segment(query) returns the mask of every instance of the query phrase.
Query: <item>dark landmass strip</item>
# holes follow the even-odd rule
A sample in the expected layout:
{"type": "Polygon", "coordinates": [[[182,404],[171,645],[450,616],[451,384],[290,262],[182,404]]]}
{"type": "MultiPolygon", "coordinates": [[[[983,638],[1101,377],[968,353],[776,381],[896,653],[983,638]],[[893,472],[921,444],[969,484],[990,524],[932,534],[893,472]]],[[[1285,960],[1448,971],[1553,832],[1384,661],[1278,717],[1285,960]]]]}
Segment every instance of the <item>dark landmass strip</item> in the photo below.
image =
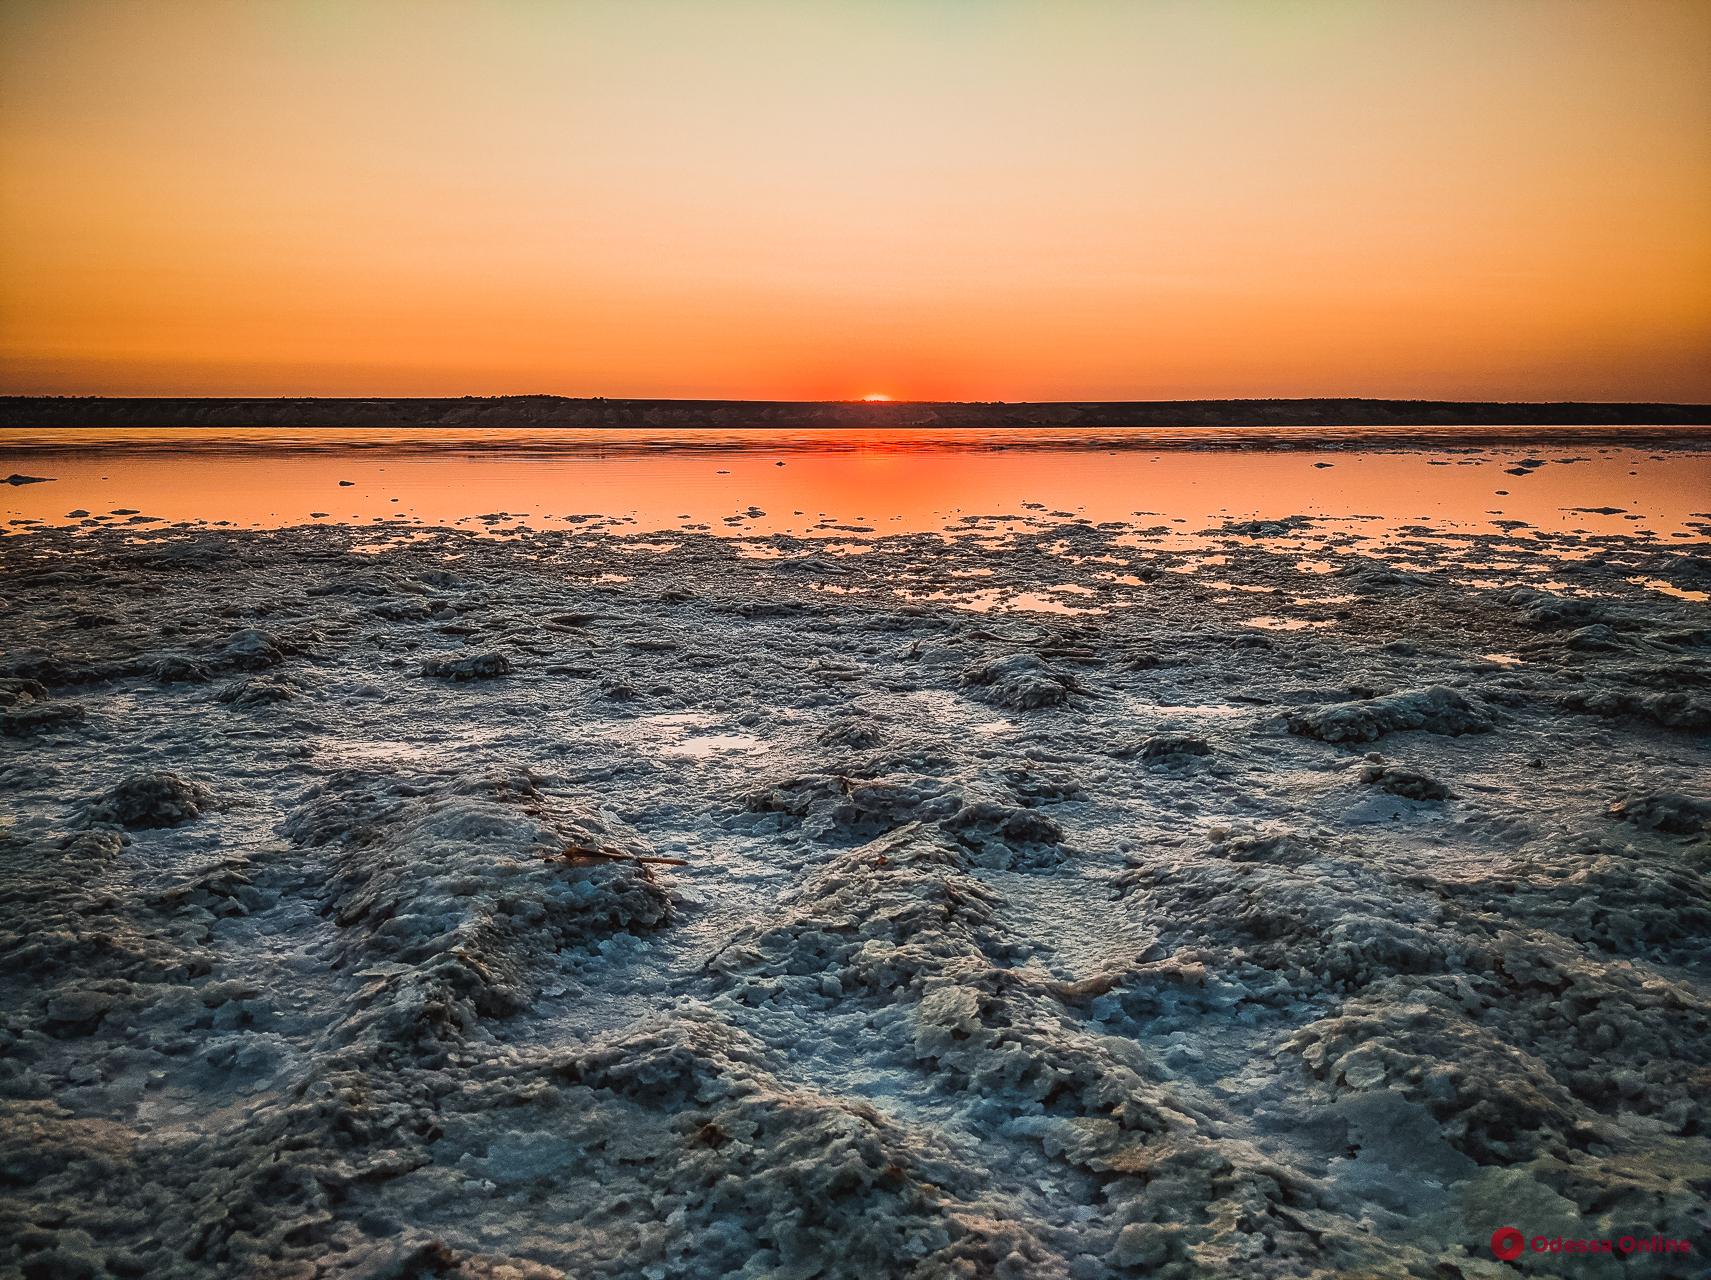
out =
{"type": "Polygon", "coordinates": [[[727,427],[1173,427],[1646,425],[1679,426],[1711,424],[1711,405],[1639,403],[1523,403],[1356,399],[1304,399],[1019,403],[981,402],[802,402],[572,398],[549,396],[445,398],[174,398],[0,397],[0,427],[435,427],[680,428],[727,427]]]}

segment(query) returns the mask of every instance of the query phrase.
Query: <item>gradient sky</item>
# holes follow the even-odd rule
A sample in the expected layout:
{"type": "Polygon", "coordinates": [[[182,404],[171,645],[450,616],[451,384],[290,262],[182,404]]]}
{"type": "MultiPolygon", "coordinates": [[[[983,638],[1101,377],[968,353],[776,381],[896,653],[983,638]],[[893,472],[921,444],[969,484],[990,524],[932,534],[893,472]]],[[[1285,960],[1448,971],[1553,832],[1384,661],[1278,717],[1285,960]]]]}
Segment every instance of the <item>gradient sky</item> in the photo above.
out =
{"type": "Polygon", "coordinates": [[[1177,0],[815,0],[619,0],[600,2],[389,0],[5,0],[0,5],[0,391],[120,394],[589,394],[692,397],[1033,399],[1327,395],[1711,400],[1711,4],[1701,0],[1177,0]]]}

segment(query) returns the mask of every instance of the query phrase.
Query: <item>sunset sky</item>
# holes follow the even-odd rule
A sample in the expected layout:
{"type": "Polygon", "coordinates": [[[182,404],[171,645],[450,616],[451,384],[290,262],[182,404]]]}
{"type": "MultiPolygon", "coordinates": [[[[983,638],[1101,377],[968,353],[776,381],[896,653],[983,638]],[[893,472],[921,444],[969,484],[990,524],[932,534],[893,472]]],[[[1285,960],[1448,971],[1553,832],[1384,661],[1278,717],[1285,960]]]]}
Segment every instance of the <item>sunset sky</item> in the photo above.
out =
{"type": "Polygon", "coordinates": [[[446,395],[537,392],[674,397],[1034,399],[1332,395],[1526,399],[1711,399],[1711,5],[1701,0],[1201,0],[1039,0],[621,0],[598,2],[387,0],[6,0],[0,7],[0,390],[17,393],[446,395]]]}

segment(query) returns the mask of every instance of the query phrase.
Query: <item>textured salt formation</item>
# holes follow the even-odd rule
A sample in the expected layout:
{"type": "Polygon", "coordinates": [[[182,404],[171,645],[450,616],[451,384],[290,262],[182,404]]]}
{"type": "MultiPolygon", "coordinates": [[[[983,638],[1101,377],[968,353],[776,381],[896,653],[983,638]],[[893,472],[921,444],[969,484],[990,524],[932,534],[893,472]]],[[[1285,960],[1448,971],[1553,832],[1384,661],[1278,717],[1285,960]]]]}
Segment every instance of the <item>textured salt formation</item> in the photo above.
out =
{"type": "Polygon", "coordinates": [[[0,679],[0,737],[29,737],[46,730],[63,727],[77,722],[83,715],[82,708],[73,702],[51,700],[45,687],[35,679],[0,679]]]}
{"type": "MultiPolygon", "coordinates": [[[[976,537],[881,537],[847,558],[816,538],[751,539],[770,559],[691,532],[659,554],[612,535],[435,533],[375,550],[353,529],[42,531],[0,541],[10,608],[0,673],[0,1265],[25,1276],[908,1277],[1503,1276],[1486,1243],[1500,1224],[1553,1235],[1707,1237],[1711,812],[1703,718],[1711,668],[1707,609],[1633,580],[1689,581],[1701,553],[1628,535],[1481,536],[1468,553],[1514,564],[1502,577],[1353,554],[1329,520],[1236,524],[1187,536],[1038,515],[993,552],[976,537]],[[1015,612],[1004,601],[1069,583],[1098,614],[1015,612]],[[1335,625],[1260,633],[1245,625],[1257,589],[1269,614],[1335,625]]],[[[1575,1259],[1575,1276],[1637,1275],[1640,1263],[1575,1259]]],[[[1693,1258],[1655,1257],[1646,1275],[1693,1275],[1693,1258]]]]}
{"type": "Polygon", "coordinates": [[[438,655],[423,659],[422,674],[462,681],[493,678],[510,674],[513,668],[509,659],[501,652],[488,652],[472,655],[438,655]]]}
{"type": "Polygon", "coordinates": [[[1437,801],[1451,799],[1452,793],[1444,783],[1428,774],[1386,761],[1380,756],[1363,766],[1360,775],[1361,782],[1375,786],[1388,793],[1419,801],[1437,801]]]}
{"type": "Polygon", "coordinates": [[[212,803],[211,791],[199,782],[162,770],[126,777],[99,796],[92,799],[85,808],[85,820],[90,824],[109,824],[131,828],[147,828],[173,826],[193,819],[212,803]]]}
{"type": "Polygon", "coordinates": [[[963,683],[984,700],[1000,706],[1021,709],[1065,705],[1079,686],[1072,676],[1052,669],[1038,654],[1020,652],[971,667],[963,673],[963,683]]]}
{"type": "Polygon", "coordinates": [[[1438,687],[1341,703],[1290,716],[1290,731],[1332,743],[1373,741],[1386,734],[1402,730],[1417,730],[1450,736],[1490,731],[1490,718],[1455,689],[1438,687]]]}

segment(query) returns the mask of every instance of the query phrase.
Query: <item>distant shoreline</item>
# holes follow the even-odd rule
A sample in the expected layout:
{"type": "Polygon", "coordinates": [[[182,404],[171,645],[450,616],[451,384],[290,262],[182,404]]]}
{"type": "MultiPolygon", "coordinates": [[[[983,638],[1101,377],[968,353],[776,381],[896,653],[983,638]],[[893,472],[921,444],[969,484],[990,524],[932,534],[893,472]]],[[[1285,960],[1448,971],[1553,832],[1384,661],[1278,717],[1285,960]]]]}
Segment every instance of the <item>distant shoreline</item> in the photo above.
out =
{"type": "Polygon", "coordinates": [[[0,397],[0,428],[344,427],[571,428],[694,428],[1118,427],[1595,426],[1711,426],[1711,404],[1568,402],[1530,403],[1365,399],[1298,399],[1041,402],[846,402],[634,399],[501,396],[425,398],[373,397],[0,397]]]}

